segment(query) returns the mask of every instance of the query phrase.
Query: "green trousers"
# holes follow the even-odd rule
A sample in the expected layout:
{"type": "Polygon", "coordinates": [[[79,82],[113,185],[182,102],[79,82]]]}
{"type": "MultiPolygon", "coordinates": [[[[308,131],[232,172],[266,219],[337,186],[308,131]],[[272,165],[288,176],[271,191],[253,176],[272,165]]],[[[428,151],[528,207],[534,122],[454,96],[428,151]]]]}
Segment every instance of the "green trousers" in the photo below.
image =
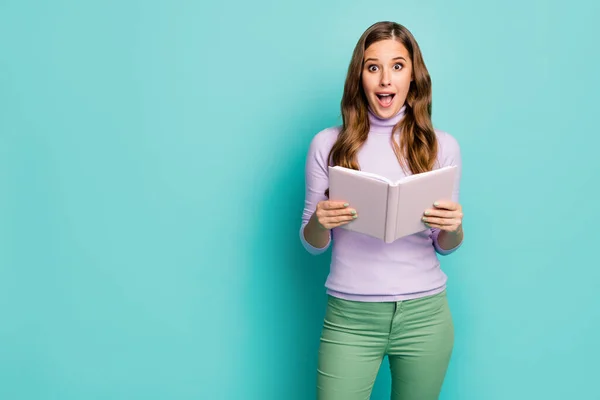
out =
{"type": "Polygon", "coordinates": [[[392,379],[391,400],[433,400],[438,398],[450,359],[454,342],[454,328],[445,292],[413,300],[377,303],[350,301],[329,296],[320,343],[317,380],[317,400],[366,400],[370,398],[373,386],[384,356],[388,356],[392,379]]]}

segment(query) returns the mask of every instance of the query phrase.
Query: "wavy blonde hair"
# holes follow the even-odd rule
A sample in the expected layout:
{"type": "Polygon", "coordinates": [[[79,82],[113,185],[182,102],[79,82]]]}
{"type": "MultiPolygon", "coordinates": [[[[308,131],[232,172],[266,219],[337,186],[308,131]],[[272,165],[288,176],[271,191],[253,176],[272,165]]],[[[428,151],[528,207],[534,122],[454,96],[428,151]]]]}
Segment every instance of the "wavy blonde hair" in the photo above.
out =
{"type": "Polygon", "coordinates": [[[360,169],[357,159],[357,152],[366,140],[370,129],[368,114],[368,102],[362,86],[362,77],[364,54],[366,49],[375,42],[389,39],[398,40],[408,51],[412,64],[413,80],[410,85],[405,104],[406,110],[404,118],[394,127],[394,131],[403,131],[398,142],[392,138],[392,146],[398,160],[403,169],[415,173],[425,172],[433,169],[437,155],[438,145],[431,119],[432,107],[431,79],[422,57],[420,49],[415,39],[408,29],[398,23],[383,21],[374,24],[365,31],[356,44],[348,70],[341,105],[343,124],[340,133],[329,154],[330,164],[353,169],[360,169]]]}

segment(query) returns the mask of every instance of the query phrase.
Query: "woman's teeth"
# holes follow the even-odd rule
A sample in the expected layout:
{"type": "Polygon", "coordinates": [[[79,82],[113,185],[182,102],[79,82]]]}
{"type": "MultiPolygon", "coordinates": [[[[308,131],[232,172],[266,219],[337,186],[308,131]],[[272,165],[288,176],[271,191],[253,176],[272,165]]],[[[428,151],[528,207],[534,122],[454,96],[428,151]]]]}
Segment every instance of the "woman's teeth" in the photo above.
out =
{"type": "Polygon", "coordinates": [[[394,95],[392,94],[378,94],[377,96],[379,100],[380,103],[384,106],[389,106],[391,103],[393,99],[394,95]]]}

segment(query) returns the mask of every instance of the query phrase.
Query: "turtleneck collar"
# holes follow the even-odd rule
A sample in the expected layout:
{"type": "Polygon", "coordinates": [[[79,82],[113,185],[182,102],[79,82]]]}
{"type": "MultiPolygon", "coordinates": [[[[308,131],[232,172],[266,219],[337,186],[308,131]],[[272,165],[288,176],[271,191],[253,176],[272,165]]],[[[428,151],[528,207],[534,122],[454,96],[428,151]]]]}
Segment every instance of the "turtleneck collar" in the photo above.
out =
{"type": "Polygon", "coordinates": [[[406,108],[404,104],[397,114],[389,118],[385,119],[381,118],[375,114],[373,112],[369,106],[368,109],[368,114],[370,126],[370,132],[378,134],[391,134],[391,130],[397,123],[401,121],[405,114],[406,108]]]}

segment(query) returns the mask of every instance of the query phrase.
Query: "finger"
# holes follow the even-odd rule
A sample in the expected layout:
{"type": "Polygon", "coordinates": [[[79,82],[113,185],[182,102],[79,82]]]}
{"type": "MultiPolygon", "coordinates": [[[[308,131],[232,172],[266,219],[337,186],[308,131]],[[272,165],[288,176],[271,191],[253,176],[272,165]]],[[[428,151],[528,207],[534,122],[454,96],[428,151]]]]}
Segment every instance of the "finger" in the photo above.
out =
{"type": "Polygon", "coordinates": [[[357,218],[357,217],[356,213],[355,215],[344,215],[332,217],[327,218],[326,221],[329,223],[335,223],[351,221],[357,218]]]}
{"type": "Polygon", "coordinates": [[[425,225],[429,228],[434,229],[439,229],[443,231],[452,231],[452,225],[446,225],[430,224],[426,223],[425,225]]]}
{"type": "Polygon", "coordinates": [[[459,205],[457,203],[450,201],[445,200],[442,200],[434,202],[434,207],[437,209],[442,209],[449,210],[453,211],[458,210],[459,205]]]}
{"type": "Polygon", "coordinates": [[[332,227],[337,227],[345,225],[349,223],[355,219],[356,218],[351,217],[337,222],[333,222],[332,227]]]}
{"type": "Polygon", "coordinates": [[[450,225],[431,223],[425,223],[425,226],[429,228],[435,228],[446,231],[455,231],[459,228],[460,224],[450,224],[450,225]]]}
{"type": "Polygon", "coordinates": [[[427,217],[452,218],[462,218],[462,214],[457,211],[452,211],[440,209],[434,209],[436,208],[432,209],[429,209],[425,210],[424,215],[427,217]]]}
{"type": "Polygon", "coordinates": [[[443,218],[431,217],[427,216],[422,218],[423,222],[430,224],[435,224],[440,226],[457,225],[461,223],[461,219],[449,218],[443,218]]]}
{"type": "Polygon", "coordinates": [[[342,209],[346,208],[350,205],[346,202],[340,201],[324,201],[322,205],[323,209],[327,210],[331,210],[342,209]]]}
{"type": "Polygon", "coordinates": [[[350,208],[343,208],[341,209],[335,209],[331,210],[321,209],[318,215],[322,216],[323,217],[332,217],[344,215],[348,216],[349,215],[356,215],[357,213],[356,209],[350,208]]]}
{"type": "Polygon", "coordinates": [[[339,209],[327,211],[328,215],[333,216],[348,216],[356,215],[357,213],[356,209],[350,208],[347,208],[343,209],[339,209]]]}
{"type": "Polygon", "coordinates": [[[341,217],[328,218],[323,220],[322,225],[326,226],[329,230],[330,229],[343,225],[344,225],[352,221],[358,217],[355,216],[339,216],[341,217]]]}

